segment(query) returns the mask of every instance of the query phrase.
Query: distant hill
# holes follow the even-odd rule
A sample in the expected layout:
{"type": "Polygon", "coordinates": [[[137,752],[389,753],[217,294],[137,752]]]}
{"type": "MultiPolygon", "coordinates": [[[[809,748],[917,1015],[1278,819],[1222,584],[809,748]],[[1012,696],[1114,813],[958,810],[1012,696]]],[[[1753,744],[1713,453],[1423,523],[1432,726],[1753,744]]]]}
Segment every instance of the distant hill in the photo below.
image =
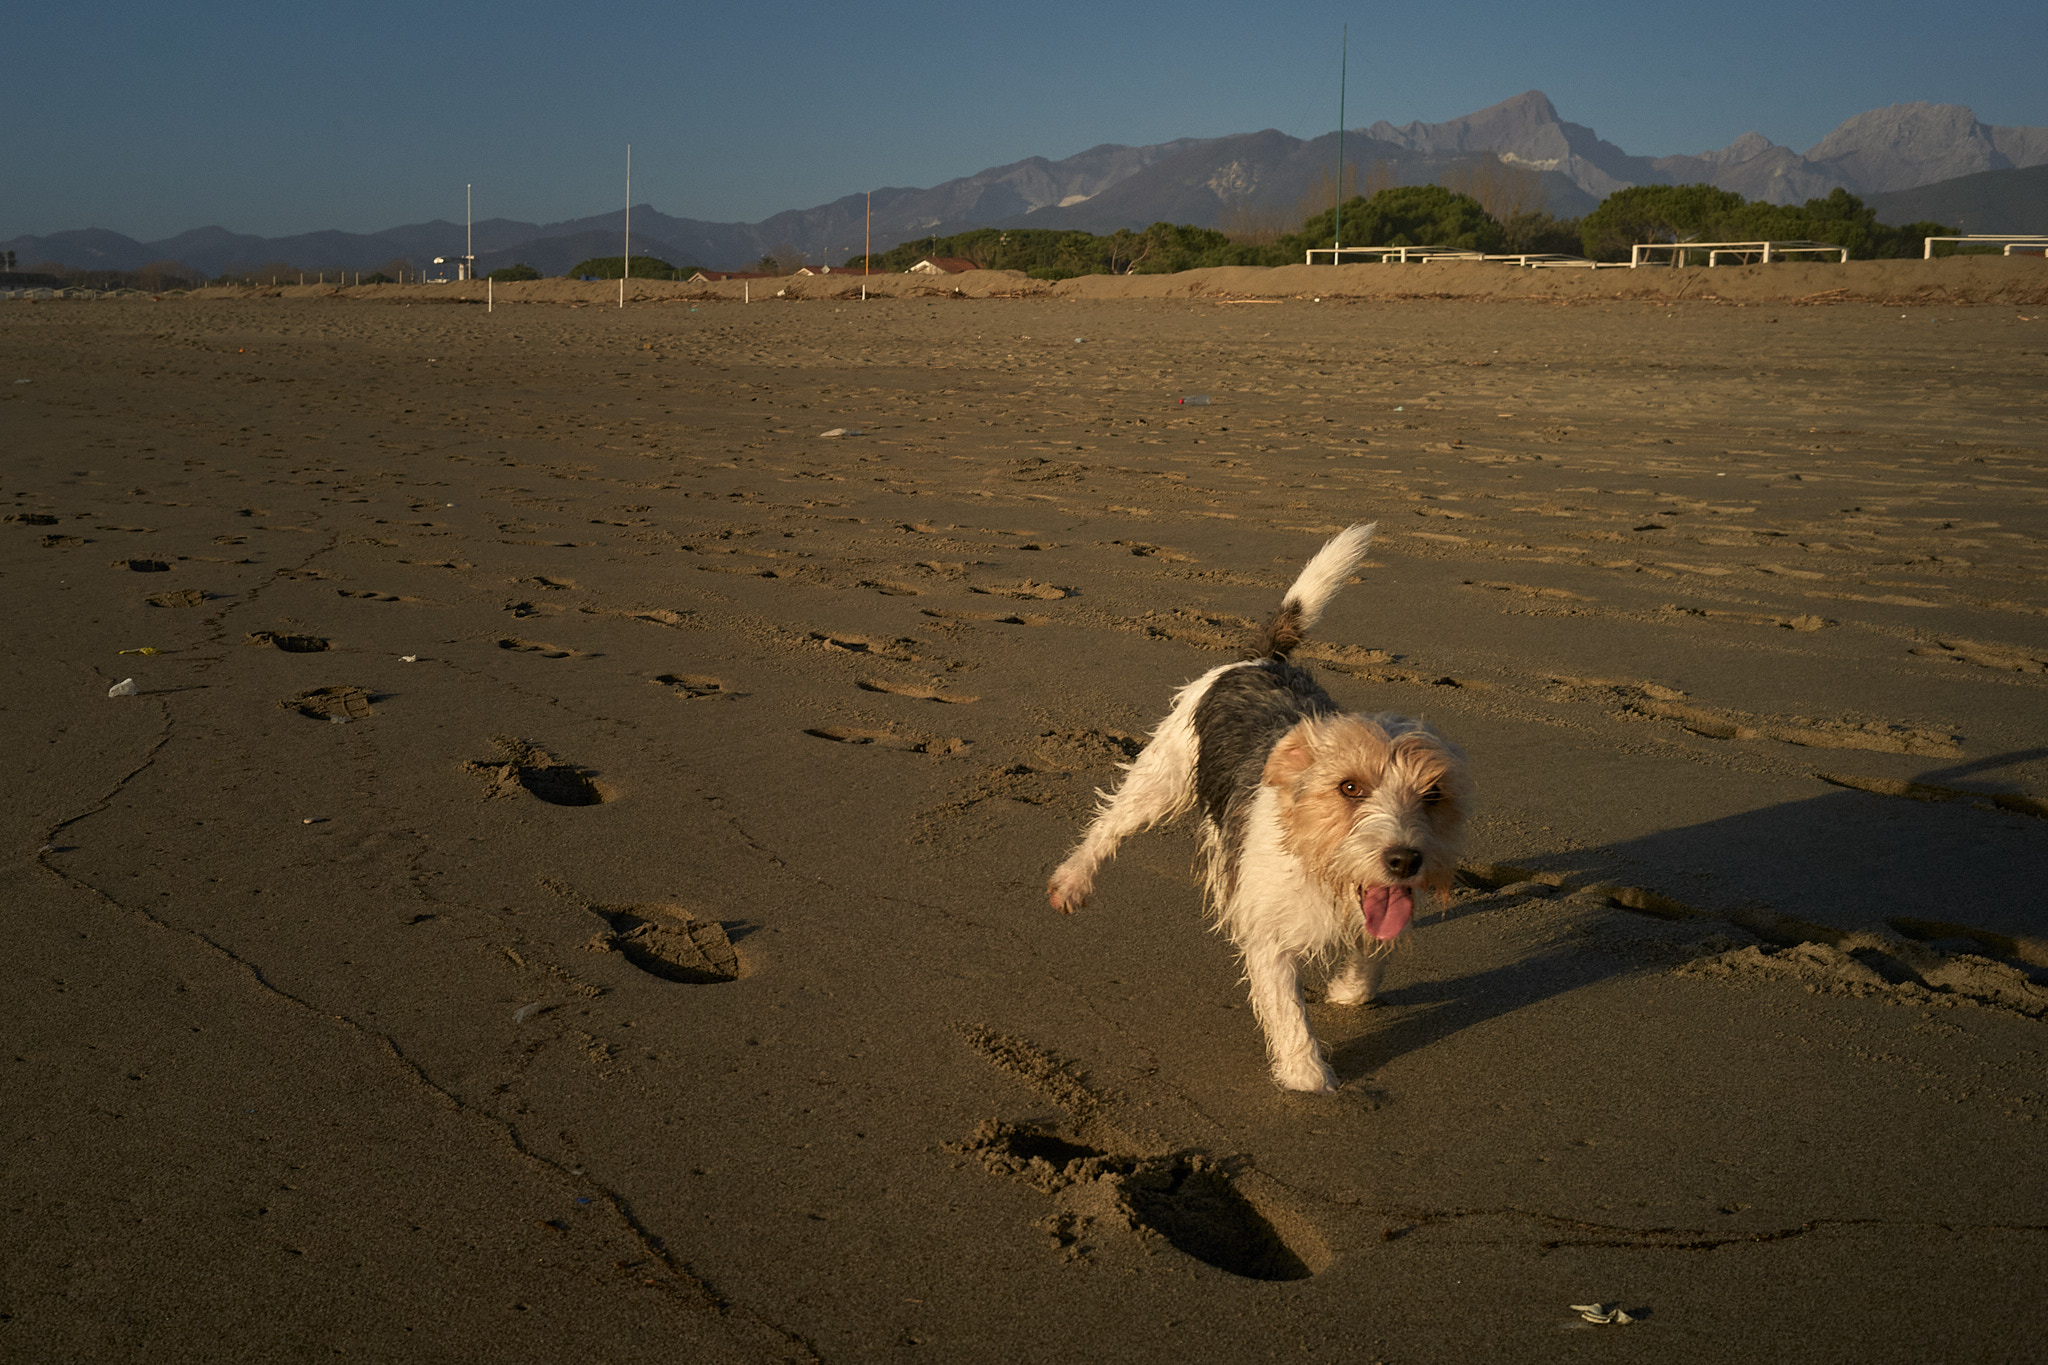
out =
{"type": "Polygon", "coordinates": [[[2022,168],[1979,172],[1909,189],[1870,196],[1867,202],[1877,210],[1879,220],[1894,223],[1929,221],[1945,223],[1967,233],[2014,233],[2048,234],[2048,164],[2022,168]]]}
{"type": "MultiPolygon", "coordinates": [[[[1378,124],[1345,134],[1345,160],[1367,176],[1378,163],[1395,183],[1427,183],[1475,157],[1495,156],[1534,175],[1545,209],[1561,217],[1580,214],[1617,189],[1638,184],[1706,182],[1769,202],[1797,203],[1841,187],[1879,203],[1882,220],[1907,221],[1929,214],[1890,207],[1892,195],[2048,165],[2048,128],[1985,126],[1963,105],[1903,104],[1855,115],[1803,154],[1750,132],[1721,150],[1654,158],[1636,156],[1561,117],[1543,92],[1533,90],[1445,123],[1378,124]]],[[[874,249],[981,226],[1071,228],[1102,232],[1166,221],[1213,228],[1252,209],[1270,216],[1293,211],[1334,166],[1336,133],[1305,140],[1272,130],[1140,146],[1105,144],[1060,160],[1032,157],[925,188],[882,187],[873,192],[874,249]]],[[[265,239],[210,226],[147,244],[101,228],[0,241],[28,269],[52,262],[80,270],[129,270],[172,259],[212,276],[281,261],[306,271],[374,270],[399,257],[416,267],[463,250],[463,226],[439,220],[362,234],[328,231],[265,239]]],[[[645,205],[633,208],[634,246],[673,262],[736,269],[786,247],[834,264],[862,251],[867,195],[851,195],[813,208],[785,211],[753,224],[674,218],[645,205]]],[[[624,212],[612,212],[546,225],[497,218],[476,224],[476,249],[485,270],[520,262],[556,274],[589,257],[616,254],[624,212]]],[[[2011,207],[2036,226],[2040,216],[2023,196],[2011,207]]],[[[1991,210],[1989,200],[1960,212],[1970,219],[1991,210]]]]}

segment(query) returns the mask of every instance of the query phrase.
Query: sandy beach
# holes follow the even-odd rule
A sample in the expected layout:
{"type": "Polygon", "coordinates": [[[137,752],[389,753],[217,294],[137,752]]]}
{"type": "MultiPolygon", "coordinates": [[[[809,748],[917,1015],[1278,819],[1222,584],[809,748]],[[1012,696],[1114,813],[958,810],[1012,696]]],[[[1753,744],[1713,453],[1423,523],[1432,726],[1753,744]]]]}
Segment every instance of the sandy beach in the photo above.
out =
{"type": "Polygon", "coordinates": [[[2048,1307],[2048,275],[2039,260],[1648,272],[1355,267],[1076,281],[765,289],[603,285],[326,289],[0,306],[0,563],[11,607],[3,708],[22,767],[7,789],[0,1357],[13,1360],[1189,1361],[2034,1360],[2048,1307]],[[1274,1089],[1228,945],[1205,930],[1186,827],[1133,840],[1079,916],[1052,913],[1043,883],[1180,683],[1230,658],[1325,537],[1377,521],[1373,558],[1302,651],[1344,705],[1425,715],[1470,753],[1480,798],[1461,889],[1420,916],[1373,1007],[1310,1009],[1343,1087],[1328,1098],[1274,1089]]]}

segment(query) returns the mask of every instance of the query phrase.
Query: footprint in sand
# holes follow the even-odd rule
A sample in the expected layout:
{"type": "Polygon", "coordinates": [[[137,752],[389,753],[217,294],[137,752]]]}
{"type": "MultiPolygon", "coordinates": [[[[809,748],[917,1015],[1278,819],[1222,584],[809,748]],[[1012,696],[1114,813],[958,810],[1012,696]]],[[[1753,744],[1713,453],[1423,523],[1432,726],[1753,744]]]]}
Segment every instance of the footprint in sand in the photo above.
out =
{"type": "Polygon", "coordinates": [[[910,637],[899,637],[890,639],[840,632],[814,632],[810,632],[809,639],[829,649],[861,654],[868,654],[901,662],[914,662],[919,658],[910,649],[923,643],[910,637]]]}
{"type": "Polygon", "coordinates": [[[927,608],[922,610],[924,615],[939,619],[1030,626],[1047,624],[1051,618],[1046,617],[993,612],[981,612],[927,608]]]}
{"type": "Polygon", "coordinates": [[[686,912],[668,907],[642,906],[617,907],[593,906],[594,910],[611,928],[592,946],[621,953],[634,967],[661,980],[694,985],[729,983],[746,974],[746,969],[723,923],[691,917],[686,912]]]}
{"type": "Polygon", "coordinates": [[[663,674],[655,677],[653,681],[672,690],[680,699],[691,700],[716,697],[733,699],[740,695],[719,679],[709,675],[663,674]]]}
{"type": "Polygon", "coordinates": [[[2048,672],[2048,648],[2037,646],[2018,646],[1953,639],[1939,640],[1934,647],[1914,647],[1908,651],[1911,655],[2005,671],[2032,673],[2048,672]]]}
{"type": "Polygon", "coordinates": [[[610,787],[596,782],[586,770],[564,762],[531,742],[507,736],[497,736],[491,741],[505,757],[494,760],[474,760],[465,765],[465,770],[489,783],[488,797],[511,796],[522,792],[551,805],[575,807],[599,805],[614,798],[610,787]]]}
{"type": "Polygon", "coordinates": [[[1166,562],[1195,563],[1194,556],[1167,547],[1144,542],[1118,540],[1110,543],[1114,546],[1127,549],[1131,555],[1139,557],[1156,558],[1166,562]]]}
{"type": "Polygon", "coordinates": [[[865,691],[906,697],[919,700],[951,704],[968,704],[977,701],[978,697],[944,693],[932,687],[913,684],[904,684],[881,680],[864,680],[857,680],[857,686],[865,691]]]}
{"type": "Polygon", "coordinates": [[[975,594],[1003,596],[1028,600],[1059,600],[1075,595],[1075,590],[1030,580],[1018,584],[1003,586],[971,586],[969,590],[975,594]]]}
{"type": "Polygon", "coordinates": [[[837,727],[806,728],[804,734],[838,743],[943,756],[965,753],[973,742],[959,738],[926,738],[884,730],[837,727]]]}
{"type": "Polygon", "coordinates": [[[1147,1156],[1107,1150],[1037,1124],[1018,1124],[991,1119],[949,1149],[978,1159],[988,1172],[1021,1181],[1055,1198],[1055,1213],[1035,1225],[1052,1236],[1053,1245],[1074,1258],[1087,1255],[1097,1236],[1114,1235],[1118,1225],[1155,1234],[1188,1256],[1237,1277],[1270,1282],[1309,1279],[1331,1259],[1320,1238],[1297,1222],[1295,1238],[1287,1238],[1240,1190],[1226,1162],[1194,1152],[1147,1156]],[[1062,1197],[1089,1189],[1098,1196],[1106,1189],[1113,1201],[1114,1220],[1101,1220],[1093,1210],[1083,1211],[1083,1200],[1062,1197]]]}
{"type": "Polygon", "coordinates": [[[297,653],[311,653],[324,652],[332,646],[327,638],[309,635],[279,633],[265,630],[248,633],[245,637],[245,646],[270,646],[284,652],[297,653]]]}
{"type": "Polygon", "coordinates": [[[129,558],[111,561],[111,567],[141,573],[155,573],[168,571],[170,566],[164,561],[142,558],[129,558]]]}
{"type": "Polygon", "coordinates": [[[516,637],[506,637],[498,640],[497,645],[501,650],[535,653],[542,657],[551,659],[600,657],[596,655],[547,643],[527,640],[516,637]]]}
{"type": "Polygon", "coordinates": [[[45,548],[71,548],[90,543],[85,539],[75,536],[59,534],[48,534],[43,536],[40,543],[45,548]]]}
{"type": "Polygon", "coordinates": [[[402,600],[399,596],[380,592],[373,590],[357,590],[337,589],[337,595],[346,598],[360,600],[383,602],[396,602],[402,600]]]}
{"type": "Polygon", "coordinates": [[[152,607],[167,608],[192,607],[201,605],[208,599],[204,592],[194,589],[182,589],[153,594],[144,599],[152,607]]]}
{"type": "Polygon", "coordinates": [[[294,711],[310,719],[333,721],[354,721],[368,718],[373,713],[373,702],[379,699],[364,689],[350,685],[332,685],[307,690],[278,702],[280,708],[294,711]]]}
{"type": "Polygon", "coordinates": [[[921,590],[910,585],[886,580],[863,580],[857,586],[888,596],[914,596],[921,595],[921,590]]]}

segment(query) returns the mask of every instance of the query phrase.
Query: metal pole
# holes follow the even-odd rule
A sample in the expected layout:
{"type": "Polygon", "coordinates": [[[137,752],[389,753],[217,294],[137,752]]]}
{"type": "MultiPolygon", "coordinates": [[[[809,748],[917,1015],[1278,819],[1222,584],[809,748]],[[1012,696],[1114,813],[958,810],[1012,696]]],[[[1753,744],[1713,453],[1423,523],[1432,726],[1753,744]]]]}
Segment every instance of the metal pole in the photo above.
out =
{"type": "Polygon", "coordinates": [[[619,308],[623,309],[625,284],[630,272],[630,244],[631,146],[627,143],[626,156],[626,198],[624,228],[624,246],[625,254],[622,261],[622,273],[620,283],[619,308]]]}
{"type": "Polygon", "coordinates": [[[1337,143],[1337,177],[1333,232],[1333,265],[1341,263],[1341,232],[1344,164],[1343,151],[1345,111],[1346,77],[1348,73],[1348,23],[1343,28],[1340,43],[1340,113],[1337,143]]]}
{"type": "Polygon", "coordinates": [[[474,260],[473,245],[473,215],[472,186],[466,183],[465,190],[466,222],[466,248],[465,265],[463,273],[465,279],[473,279],[474,260]]]}
{"type": "Polygon", "coordinates": [[[864,254],[862,300],[866,300],[867,277],[871,272],[872,208],[872,192],[868,191],[866,199],[866,224],[864,238],[864,254]]]}

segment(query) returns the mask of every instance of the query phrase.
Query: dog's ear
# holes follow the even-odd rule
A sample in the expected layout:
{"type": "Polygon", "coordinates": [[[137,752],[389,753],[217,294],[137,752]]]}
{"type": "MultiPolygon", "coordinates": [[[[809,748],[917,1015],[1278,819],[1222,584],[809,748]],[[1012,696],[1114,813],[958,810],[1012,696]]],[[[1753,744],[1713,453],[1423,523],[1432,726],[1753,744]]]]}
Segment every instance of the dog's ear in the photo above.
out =
{"type": "Polygon", "coordinates": [[[1262,774],[1263,785],[1290,789],[1315,760],[1315,754],[1310,722],[1304,721],[1298,724],[1283,737],[1270,753],[1262,774]]]}

